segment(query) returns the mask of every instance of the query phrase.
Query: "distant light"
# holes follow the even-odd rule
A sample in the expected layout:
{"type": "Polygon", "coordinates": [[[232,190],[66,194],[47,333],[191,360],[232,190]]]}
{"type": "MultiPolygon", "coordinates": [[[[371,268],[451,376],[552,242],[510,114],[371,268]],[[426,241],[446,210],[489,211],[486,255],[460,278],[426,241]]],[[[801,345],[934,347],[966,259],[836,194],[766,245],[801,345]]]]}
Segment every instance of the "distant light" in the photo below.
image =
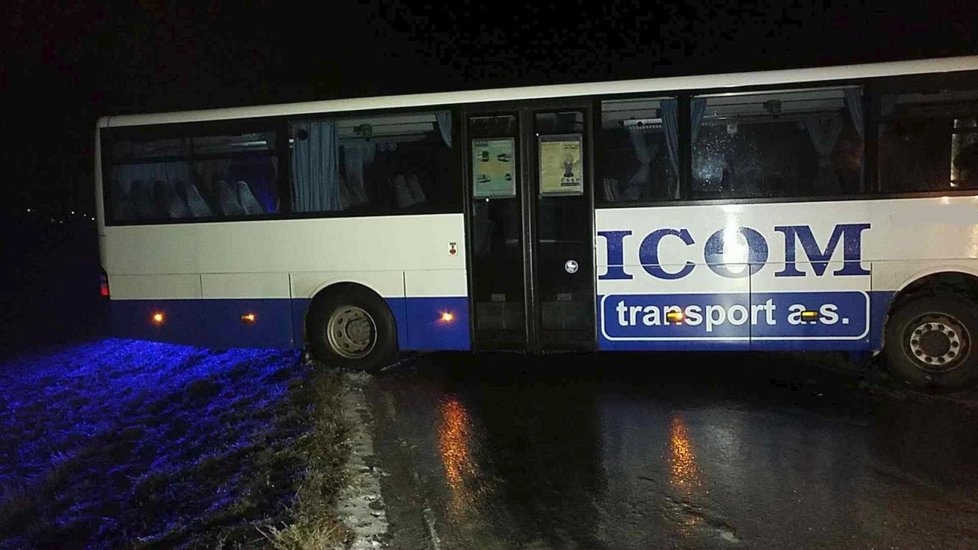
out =
{"type": "Polygon", "coordinates": [[[447,323],[451,323],[454,319],[454,314],[450,312],[446,311],[445,311],[441,313],[440,321],[447,323]]]}
{"type": "Polygon", "coordinates": [[[71,215],[75,215],[75,211],[71,211],[71,213],[70,211],[71,215]]]}
{"type": "Polygon", "coordinates": [[[151,317],[153,323],[158,326],[163,324],[165,320],[165,316],[163,312],[154,312],[151,317]]]}
{"type": "Polygon", "coordinates": [[[31,211],[31,208],[27,208],[27,213],[31,213],[32,209],[31,211]]]}
{"type": "Polygon", "coordinates": [[[253,324],[256,322],[257,318],[256,314],[250,312],[248,313],[242,314],[240,318],[243,323],[249,324],[253,324]]]}

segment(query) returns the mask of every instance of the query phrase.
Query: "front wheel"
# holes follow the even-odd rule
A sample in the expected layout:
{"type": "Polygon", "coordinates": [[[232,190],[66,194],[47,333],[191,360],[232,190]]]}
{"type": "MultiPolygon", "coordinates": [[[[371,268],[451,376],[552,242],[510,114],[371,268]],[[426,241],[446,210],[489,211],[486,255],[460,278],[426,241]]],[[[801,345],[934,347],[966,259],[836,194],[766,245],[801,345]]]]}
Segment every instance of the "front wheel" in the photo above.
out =
{"type": "Polygon", "coordinates": [[[386,365],[396,352],[397,347],[395,322],[391,313],[384,301],[370,291],[357,287],[349,287],[330,294],[312,303],[307,328],[307,337],[311,353],[315,359],[327,364],[365,371],[376,371],[386,365]]]}
{"type": "Polygon", "coordinates": [[[978,379],[978,354],[975,350],[974,338],[978,336],[978,305],[968,297],[950,291],[935,291],[913,296],[897,304],[886,326],[884,353],[887,365],[892,373],[915,387],[935,389],[941,391],[953,391],[973,385],[978,379]]]}

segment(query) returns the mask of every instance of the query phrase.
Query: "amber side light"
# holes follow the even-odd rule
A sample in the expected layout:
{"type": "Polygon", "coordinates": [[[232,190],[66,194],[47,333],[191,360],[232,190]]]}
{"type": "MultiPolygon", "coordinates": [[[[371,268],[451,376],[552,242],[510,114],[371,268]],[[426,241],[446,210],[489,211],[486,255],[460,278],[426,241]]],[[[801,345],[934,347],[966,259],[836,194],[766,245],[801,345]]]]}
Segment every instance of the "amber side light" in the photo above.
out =
{"type": "Polygon", "coordinates": [[[670,311],[666,313],[666,320],[669,322],[678,323],[682,323],[684,319],[684,316],[682,312],[674,311],[670,311]]]}
{"type": "Polygon", "coordinates": [[[158,326],[163,324],[165,321],[165,314],[161,312],[154,312],[151,316],[152,323],[158,326]]]}
{"type": "Polygon", "coordinates": [[[252,313],[246,313],[241,315],[240,320],[246,324],[253,324],[256,322],[257,318],[256,314],[252,313]]]}

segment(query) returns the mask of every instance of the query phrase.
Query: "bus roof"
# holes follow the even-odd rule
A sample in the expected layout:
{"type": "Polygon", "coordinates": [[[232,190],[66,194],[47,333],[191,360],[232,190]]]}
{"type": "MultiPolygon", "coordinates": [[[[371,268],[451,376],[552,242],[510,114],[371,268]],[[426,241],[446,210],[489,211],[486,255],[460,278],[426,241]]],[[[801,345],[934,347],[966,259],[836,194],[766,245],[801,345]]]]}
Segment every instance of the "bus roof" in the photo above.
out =
{"type": "Polygon", "coordinates": [[[488,102],[634,93],[729,88],[898,76],[978,70],[978,56],[955,57],[809,68],[669,77],[585,83],[519,87],[342,99],[149,114],[140,114],[104,117],[98,120],[98,127],[136,126],[141,125],[213,121],[248,118],[299,115],[319,113],[448,105],[488,102]]]}

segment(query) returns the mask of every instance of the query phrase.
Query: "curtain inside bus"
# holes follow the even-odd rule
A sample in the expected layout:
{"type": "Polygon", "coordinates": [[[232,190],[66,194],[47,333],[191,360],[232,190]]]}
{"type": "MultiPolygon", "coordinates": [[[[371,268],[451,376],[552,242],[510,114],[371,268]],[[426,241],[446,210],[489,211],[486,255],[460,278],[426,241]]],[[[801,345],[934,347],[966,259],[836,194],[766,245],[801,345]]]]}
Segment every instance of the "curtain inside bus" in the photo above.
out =
{"type": "Polygon", "coordinates": [[[293,142],[292,161],[292,169],[293,179],[292,188],[293,208],[295,212],[320,212],[341,210],[340,197],[341,192],[338,174],[338,156],[337,131],[335,121],[303,121],[290,123],[290,136],[293,142]]]}
{"type": "MultiPolygon", "coordinates": [[[[678,104],[676,99],[664,99],[661,104],[663,127],[665,131],[668,155],[676,178],[676,185],[670,196],[677,199],[680,197],[679,184],[679,146],[678,123],[678,104]]],[[[691,133],[691,141],[695,144],[700,126],[705,112],[706,104],[705,98],[693,98],[690,103],[691,133]]]]}
{"type": "Polygon", "coordinates": [[[444,143],[448,148],[452,148],[452,126],[451,111],[442,111],[435,114],[438,127],[441,136],[444,143]]]}

